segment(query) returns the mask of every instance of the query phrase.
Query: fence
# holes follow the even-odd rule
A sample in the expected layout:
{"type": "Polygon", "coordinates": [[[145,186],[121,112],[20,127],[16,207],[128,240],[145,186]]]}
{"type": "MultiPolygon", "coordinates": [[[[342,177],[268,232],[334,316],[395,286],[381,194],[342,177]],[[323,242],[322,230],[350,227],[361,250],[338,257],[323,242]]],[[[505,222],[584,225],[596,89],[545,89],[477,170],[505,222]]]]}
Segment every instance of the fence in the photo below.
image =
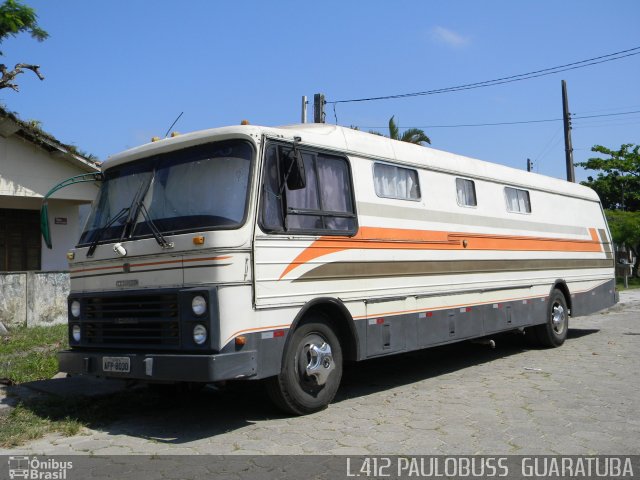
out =
{"type": "Polygon", "coordinates": [[[69,272],[40,272],[31,271],[27,272],[0,272],[0,331],[5,327],[9,329],[24,326],[48,325],[67,322],[67,297],[69,293],[69,272]]]}

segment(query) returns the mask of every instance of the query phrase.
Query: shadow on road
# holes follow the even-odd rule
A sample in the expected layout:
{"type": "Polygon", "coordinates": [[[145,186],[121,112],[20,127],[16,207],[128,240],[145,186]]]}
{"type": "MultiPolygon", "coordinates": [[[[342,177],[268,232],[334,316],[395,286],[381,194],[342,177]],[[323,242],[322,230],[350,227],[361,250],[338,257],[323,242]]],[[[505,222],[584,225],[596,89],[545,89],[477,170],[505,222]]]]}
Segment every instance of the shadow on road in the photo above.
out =
{"type": "MultiPolygon", "coordinates": [[[[221,389],[209,387],[197,392],[173,389],[152,389],[141,386],[126,388],[113,393],[94,396],[61,392],[57,395],[43,395],[23,401],[23,407],[43,418],[75,418],[90,428],[107,432],[111,435],[123,435],[154,440],[161,443],[180,444],[211,437],[261,422],[285,417],[272,406],[260,382],[244,382],[221,389]]],[[[495,337],[497,348],[466,342],[346,365],[342,384],[334,403],[380,392],[511,356],[529,349],[521,335],[505,334],[495,337]]],[[[569,329],[567,347],[571,349],[570,342],[599,331],[586,329],[569,329]]]]}

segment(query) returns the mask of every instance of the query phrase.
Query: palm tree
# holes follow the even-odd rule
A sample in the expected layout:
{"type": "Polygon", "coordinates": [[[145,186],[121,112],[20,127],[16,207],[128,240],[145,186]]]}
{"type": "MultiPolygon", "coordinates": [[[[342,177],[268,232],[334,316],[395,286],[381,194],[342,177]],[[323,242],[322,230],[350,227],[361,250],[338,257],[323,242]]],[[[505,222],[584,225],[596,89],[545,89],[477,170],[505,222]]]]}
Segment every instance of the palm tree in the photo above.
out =
{"type": "Polygon", "coordinates": [[[431,144],[431,140],[425,133],[423,130],[415,128],[408,129],[404,131],[402,135],[400,135],[398,125],[395,123],[394,118],[396,116],[392,116],[389,121],[389,138],[415,144],[419,145],[423,143],[431,144]]]}

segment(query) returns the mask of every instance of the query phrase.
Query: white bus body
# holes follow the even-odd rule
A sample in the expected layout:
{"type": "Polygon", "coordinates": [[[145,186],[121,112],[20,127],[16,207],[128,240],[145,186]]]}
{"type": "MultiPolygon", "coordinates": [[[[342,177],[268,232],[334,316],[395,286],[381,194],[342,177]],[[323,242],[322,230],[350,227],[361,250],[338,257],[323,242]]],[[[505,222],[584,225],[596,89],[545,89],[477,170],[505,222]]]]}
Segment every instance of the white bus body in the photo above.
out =
{"type": "Polygon", "coordinates": [[[596,193],[584,186],[336,126],[312,124],[273,128],[250,126],[225,127],[170,138],[129,150],[104,162],[104,182],[78,247],[72,252],[69,306],[70,349],[59,354],[61,371],[160,382],[213,382],[240,379],[266,379],[271,396],[283,409],[302,415],[325,407],[333,398],[340,382],[343,361],[366,359],[519,329],[544,346],[560,346],[567,335],[568,317],[588,314],[616,303],[611,237],[596,193]],[[299,162],[304,163],[305,188],[291,180],[300,173],[299,162]]]}

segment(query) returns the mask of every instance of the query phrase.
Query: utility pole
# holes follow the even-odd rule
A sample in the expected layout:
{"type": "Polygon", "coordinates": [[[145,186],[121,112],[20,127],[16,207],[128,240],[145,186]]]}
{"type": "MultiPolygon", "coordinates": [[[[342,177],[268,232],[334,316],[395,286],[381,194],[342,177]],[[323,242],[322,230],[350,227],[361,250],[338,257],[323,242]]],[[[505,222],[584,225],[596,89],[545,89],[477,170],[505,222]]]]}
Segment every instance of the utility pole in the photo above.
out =
{"type": "Polygon", "coordinates": [[[565,150],[566,162],[566,167],[567,181],[575,183],[575,173],[573,161],[573,151],[571,137],[571,123],[568,102],[567,89],[565,80],[562,80],[563,119],[564,129],[565,150]]]}
{"type": "Polygon", "coordinates": [[[301,123],[305,124],[306,122],[307,124],[307,107],[308,103],[307,96],[302,96],[302,106],[301,123]]]}
{"type": "Polygon", "coordinates": [[[325,98],[323,94],[314,94],[314,123],[325,123],[325,113],[324,109],[325,105],[325,98]]]}
{"type": "Polygon", "coordinates": [[[527,170],[528,172],[532,172],[533,168],[533,163],[528,157],[527,162],[527,170]]]}

